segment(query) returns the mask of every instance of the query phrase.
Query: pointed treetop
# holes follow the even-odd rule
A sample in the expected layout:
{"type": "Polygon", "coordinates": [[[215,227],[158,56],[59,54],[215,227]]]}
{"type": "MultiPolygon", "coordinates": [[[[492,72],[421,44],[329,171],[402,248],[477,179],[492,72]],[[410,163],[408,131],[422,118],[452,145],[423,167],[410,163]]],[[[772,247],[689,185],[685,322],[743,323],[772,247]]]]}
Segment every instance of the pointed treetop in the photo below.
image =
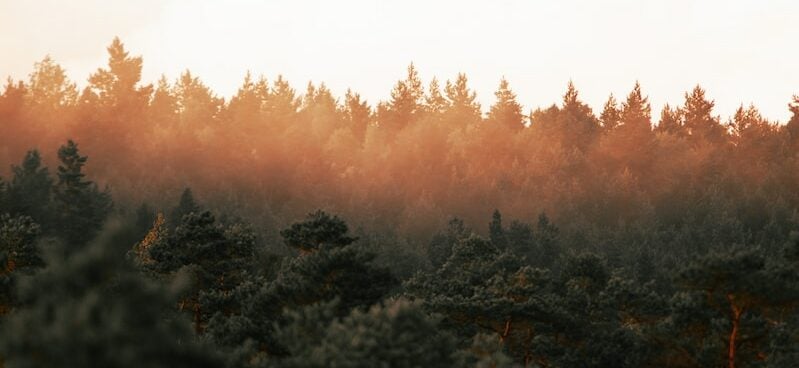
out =
{"type": "Polygon", "coordinates": [[[648,98],[643,96],[639,82],[637,80],[633,89],[628,95],[626,101],[622,103],[622,105],[620,117],[623,124],[632,126],[649,128],[651,125],[651,107],[649,103],[648,98]]]}
{"type": "Polygon", "coordinates": [[[508,81],[503,77],[500,81],[498,89],[495,93],[496,101],[490,108],[488,116],[489,120],[498,122],[513,130],[524,129],[524,118],[521,105],[516,100],[516,94],[510,89],[508,81]]]}
{"type": "Polygon", "coordinates": [[[614,95],[611,93],[603,108],[603,110],[600,116],[600,120],[605,130],[611,130],[615,128],[619,123],[621,118],[620,115],[621,113],[614,95]]]}
{"type": "Polygon", "coordinates": [[[580,103],[578,96],[579,93],[576,89],[572,80],[569,80],[567,88],[567,92],[564,95],[563,100],[563,104],[564,108],[580,103]]]}

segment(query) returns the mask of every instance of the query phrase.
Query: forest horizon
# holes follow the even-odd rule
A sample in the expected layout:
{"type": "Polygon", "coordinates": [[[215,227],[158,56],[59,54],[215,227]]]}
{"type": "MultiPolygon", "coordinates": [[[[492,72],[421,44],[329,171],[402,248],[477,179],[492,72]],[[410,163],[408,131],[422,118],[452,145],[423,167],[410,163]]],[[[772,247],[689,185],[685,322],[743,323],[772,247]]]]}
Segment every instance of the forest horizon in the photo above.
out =
{"type": "MultiPolygon", "coordinates": [[[[385,87],[387,98],[371,100],[348,86],[339,94],[322,82],[294,85],[287,77],[246,74],[229,97],[213,89],[200,74],[185,68],[177,77],[145,82],[146,57],[130,50],[119,36],[107,43],[105,61],[80,86],[56,58],[44,56],[25,79],[8,79],[0,89],[0,367],[121,367],[296,368],[300,367],[779,368],[794,366],[799,359],[799,91],[781,97],[787,120],[770,119],[754,104],[742,104],[729,115],[720,113],[717,101],[701,84],[689,85],[679,97],[655,108],[646,83],[632,82],[622,94],[618,86],[590,85],[609,90],[602,104],[588,104],[578,83],[564,79],[557,103],[522,101],[516,91],[536,89],[510,77],[497,79],[488,99],[480,98],[469,73],[422,78],[418,64],[406,64],[401,77],[385,87]]],[[[729,8],[719,13],[748,20],[729,8]]]]}

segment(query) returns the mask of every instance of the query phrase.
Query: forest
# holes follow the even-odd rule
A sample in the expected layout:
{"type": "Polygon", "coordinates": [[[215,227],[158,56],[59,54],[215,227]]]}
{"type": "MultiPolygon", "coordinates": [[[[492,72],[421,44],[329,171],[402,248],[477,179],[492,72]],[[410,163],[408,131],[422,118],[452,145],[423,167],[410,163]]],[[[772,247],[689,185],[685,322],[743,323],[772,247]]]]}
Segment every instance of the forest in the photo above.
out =
{"type": "Polygon", "coordinates": [[[569,81],[561,103],[525,111],[506,79],[499,80],[492,106],[480,106],[465,74],[423,82],[413,63],[391,89],[390,99],[371,104],[354,90],[337,97],[322,82],[297,90],[283,77],[246,76],[234,97],[222,99],[187,69],[176,81],[162,77],[155,85],[141,82],[143,57],[131,55],[117,37],[108,47],[108,63],[95,71],[81,90],[52,57],[39,61],[27,80],[8,80],[0,96],[0,367],[793,367],[799,357],[799,95],[785,100],[792,117],[786,122],[767,121],[754,106],[741,106],[731,118],[715,115],[714,102],[701,86],[689,88],[683,100],[664,107],[656,122],[645,88],[636,82],[626,96],[612,96],[596,111],[581,100],[577,87],[569,81]]]}

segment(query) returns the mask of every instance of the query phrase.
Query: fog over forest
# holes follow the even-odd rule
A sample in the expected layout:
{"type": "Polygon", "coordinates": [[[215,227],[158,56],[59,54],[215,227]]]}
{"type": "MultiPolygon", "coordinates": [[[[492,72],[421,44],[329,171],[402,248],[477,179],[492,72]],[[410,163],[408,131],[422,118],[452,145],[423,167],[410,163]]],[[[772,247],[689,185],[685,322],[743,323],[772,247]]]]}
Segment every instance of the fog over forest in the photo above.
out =
{"type": "Polygon", "coordinates": [[[353,89],[336,96],[323,82],[294,85],[282,76],[247,75],[232,98],[221,98],[191,71],[150,85],[142,82],[143,57],[129,51],[118,37],[108,45],[107,63],[96,70],[81,89],[49,55],[36,63],[28,79],[9,79],[0,92],[0,367],[450,367],[791,367],[799,360],[799,96],[784,96],[789,121],[769,121],[752,105],[743,105],[731,116],[718,116],[713,98],[699,85],[686,87],[684,98],[653,112],[645,85],[634,83],[625,95],[609,95],[604,106],[588,106],[580,97],[579,86],[564,80],[561,103],[529,109],[536,101],[518,101],[513,80],[499,79],[491,106],[481,106],[466,73],[423,80],[412,63],[384,101],[368,101],[353,89]]]}

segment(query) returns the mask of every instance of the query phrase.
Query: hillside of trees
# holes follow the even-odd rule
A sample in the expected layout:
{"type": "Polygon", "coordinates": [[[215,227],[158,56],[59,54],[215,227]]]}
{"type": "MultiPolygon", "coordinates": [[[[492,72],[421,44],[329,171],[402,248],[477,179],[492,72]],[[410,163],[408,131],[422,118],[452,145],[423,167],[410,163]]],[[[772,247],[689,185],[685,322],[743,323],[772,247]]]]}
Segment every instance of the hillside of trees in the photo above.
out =
{"type": "Polygon", "coordinates": [[[247,76],[232,99],[221,99],[188,70],[173,82],[161,77],[156,86],[141,83],[142,57],[130,55],[118,38],[108,48],[108,63],[91,75],[82,91],[49,56],[38,63],[27,81],[7,80],[0,101],[0,367],[158,367],[790,367],[799,359],[799,95],[787,101],[792,117],[788,122],[766,121],[754,106],[743,106],[730,118],[716,116],[713,101],[699,85],[686,92],[684,100],[665,107],[656,122],[643,86],[636,83],[627,96],[612,96],[597,112],[581,101],[577,88],[569,82],[561,104],[524,111],[507,80],[500,80],[492,106],[482,107],[463,73],[451,80],[422,82],[412,63],[387,100],[371,105],[353,90],[338,98],[321,82],[299,92],[284,79],[247,76]]]}

